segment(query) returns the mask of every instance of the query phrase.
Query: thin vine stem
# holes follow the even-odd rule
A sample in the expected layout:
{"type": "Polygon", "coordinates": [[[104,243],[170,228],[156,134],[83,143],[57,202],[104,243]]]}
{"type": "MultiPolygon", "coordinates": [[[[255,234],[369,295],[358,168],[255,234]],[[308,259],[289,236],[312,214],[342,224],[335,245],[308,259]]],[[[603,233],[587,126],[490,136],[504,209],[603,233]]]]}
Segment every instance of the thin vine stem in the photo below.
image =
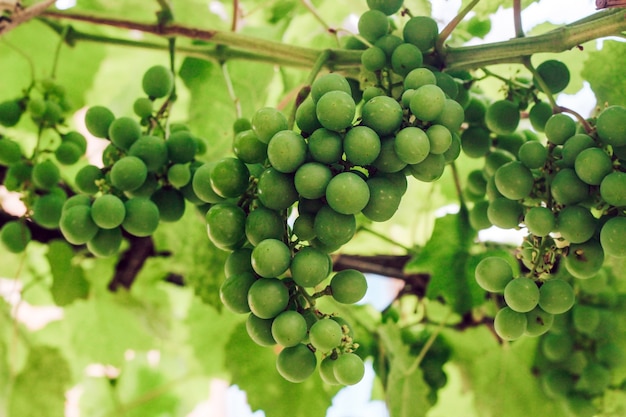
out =
{"type": "Polygon", "coordinates": [[[451,162],[450,166],[457,195],[459,201],[460,209],[462,210],[466,210],[467,206],[463,195],[463,191],[461,183],[460,176],[458,169],[455,162],[451,162]]]}
{"type": "Polygon", "coordinates": [[[444,28],[440,33],[435,46],[436,51],[441,54],[443,51],[445,42],[450,36],[454,30],[458,25],[465,17],[481,0],[474,0],[469,4],[454,17],[444,28]]]}
{"type": "Polygon", "coordinates": [[[228,68],[227,62],[222,62],[221,65],[222,73],[227,89],[229,95],[234,105],[237,118],[242,118],[242,113],[241,104],[239,99],[235,91],[231,76],[228,68]]]}
{"type": "Polygon", "coordinates": [[[412,364],[409,366],[405,372],[406,375],[409,375],[415,372],[422,361],[443,329],[445,328],[448,320],[452,314],[451,308],[446,314],[442,320],[437,326],[428,339],[422,348],[412,364]]]}
{"type": "Polygon", "coordinates": [[[69,30],[69,26],[65,26],[57,45],[53,58],[53,60],[51,72],[50,77],[55,80],[56,75],[56,71],[58,67],[59,57],[60,57],[61,49],[64,43],[69,30]]]}
{"type": "Polygon", "coordinates": [[[521,0],[513,0],[513,6],[514,24],[515,32],[517,38],[521,38],[525,36],[523,29],[522,23],[521,12],[522,9],[521,4],[521,0]]]}

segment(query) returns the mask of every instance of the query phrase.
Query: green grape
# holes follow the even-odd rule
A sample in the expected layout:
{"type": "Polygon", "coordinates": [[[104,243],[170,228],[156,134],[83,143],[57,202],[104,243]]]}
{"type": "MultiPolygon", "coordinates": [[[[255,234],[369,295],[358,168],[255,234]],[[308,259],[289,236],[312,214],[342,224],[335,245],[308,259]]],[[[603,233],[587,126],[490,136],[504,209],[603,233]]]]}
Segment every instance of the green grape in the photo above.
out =
{"type": "Polygon", "coordinates": [[[574,348],[574,341],[569,333],[558,334],[556,333],[550,332],[541,339],[541,350],[546,359],[553,362],[559,362],[566,359],[572,355],[574,348]]]}
{"type": "Polygon", "coordinates": [[[314,131],[308,139],[308,150],[311,156],[315,161],[326,164],[334,164],[341,160],[343,152],[343,140],[340,134],[323,128],[314,131]]]}
{"type": "Polygon", "coordinates": [[[245,272],[254,272],[251,263],[251,257],[252,249],[247,247],[242,247],[236,249],[228,254],[224,266],[224,272],[226,277],[237,274],[245,272]]]}
{"type": "Polygon", "coordinates": [[[514,229],[518,226],[523,215],[523,208],[518,202],[502,197],[492,200],[489,204],[487,215],[489,220],[493,225],[503,229],[514,229]]]}
{"type": "Polygon", "coordinates": [[[294,176],[289,174],[285,174],[278,171],[273,168],[268,168],[260,175],[257,187],[257,196],[260,202],[266,207],[271,209],[280,211],[288,208],[298,200],[298,194],[294,184],[294,176]]]}
{"type": "Polygon", "coordinates": [[[189,131],[177,131],[170,134],[165,143],[169,160],[174,163],[186,163],[193,160],[198,150],[198,142],[189,131]]]}
{"type": "Polygon", "coordinates": [[[297,383],[302,382],[312,375],[316,368],[317,364],[317,360],[315,354],[305,345],[300,343],[295,346],[284,348],[278,355],[276,364],[279,374],[289,382],[297,383]]]}
{"type": "Polygon", "coordinates": [[[72,207],[80,205],[90,207],[92,202],[90,196],[82,194],[76,194],[66,199],[62,208],[62,213],[68,209],[72,207]]]}
{"type": "Polygon", "coordinates": [[[249,213],[245,221],[245,233],[248,240],[252,245],[256,246],[264,240],[267,239],[275,239],[280,240],[284,234],[286,229],[285,221],[279,212],[263,207],[259,207],[249,213]]]}
{"type": "Polygon", "coordinates": [[[457,101],[450,99],[446,99],[444,103],[443,111],[439,116],[434,122],[441,125],[445,126],[450,132],[455,132],[459,131],[464,120],[464,111],[462,106],[457,101]]]}
{"type": "Polygon", "coordinates": [[[605,176],[612,172],[613,166],[611,159],[608,154],[599,148],[591,148],[581,151],[575,160],[575,171],[579,178],[584,182],[591,185],[600,185],[605,176]]]}
{"type": "Polygon", "coordinates": [[[546,236],[554,230],[556,226],[555,216],[551,210],[545,207],[531,207],[526,213],[524,219],[524,223],[528,229],[533,235],[540,236],[546,236]]]}
{"type": "Polygon", "coordinates": [[[303,134],[309,134],[322,127],[317,117],[316,110],[316,106],[313,100],[310,95],[297,107],[295,115],[295,121],[297,125],[300,129],[303,134]]]}
{"type": "Polygon", "coordinates": [[[210,183],[213,190],[217,195],[226,198],[233,198],[241,196],[245,192],[248,187],[249,183],[250,172],[245,163],[237,158],[231,157],[225,157],[216,162],[211,171],[210,176],[210,183]]]}
{"type": "Polygon", "coordinates": [[[356,232],[356,219],[354,215],[349,215],[338,213],[328,206],[324,206],[317,212],[314,223],[314,228],[316,236],[322,243],[331,247],[340,246],[350,241],[356,232]]]}
{"type": "Polygon", "coordinates": [[[499,167],[495,173],[495,184],[499,192],[505,197],[511,200],[518,200],[523,199],[529,196],[533,188],[534,183],[534,179],[530,170],[519,161],[511,161],[499,167]]]}
{"type": "Polygon", "coordinates": [[[300,241],[310,241],[316,237],[314,227],[314,223],[315,215],[311,213],[300,213],[294,222],[293,227],[293,234],[297,236],[300,241]]]}
{"type": "Polygon", "coordinates": [[[270,140],[277,132],[288,129],[288,122],[285,116],[277,109],[270,107],[265,107],[256,111],[251,120],[252,129],[257,136],[258,140],[266,144],[270,141],[270,140]]]}
{"type": "Polygon", "coordinates": [[[504,293],[504,297],[505,301],[510,308],[516,312],[525,313],[531,311],[537,306],[539,299],[539,289],[533,279],[523,277],[519,277],[512,280],[505,286],[504,293]]]}
{"type": "Polygon", "coordinates": [[[365,369],[363,361],[360,357],[353,353],[342,353],[337,359],[333,365],[333,373],[338,382],[343,385],[354,385],[361,381],[365,373],[365,369]]]}
{"type": "Polygon", "coordinates": [[[24,221],[12,220],[5,223],[0,230],[0,240],[9,251],[13,253],[19,253],[23,252],[30,241],[32,237],[30,229],[24,221]]]}
{"type": "Polygon", "coordinates": [[[121,225],[124,220],[126,213],[124,202],[119,198],[112,194],[104,194],[95,199],[91,207],[91,215],[94,222],[99,227],[103,229],[112,229],[121,225]]]}
{"type": "Polygon", "coordinates": [[[60,179],[60,171],[57,165],[51,159],[47,159],[37,163],[32,168],[31,178],[35,186],[40,189],[47,190],[56,185],[60,179]]]}
{"type": "Polygon", "coordinates": [[[285,347],[291,347],[300,344],[305,338],[307,334],[307,324],[305,319],[298,311],[289,310],[281,313],[272,321],[271,332],[274,339],[277,343],[285,347]]]}
{"type": "Polygon", "coordinates": [[[160,185],[154,173],[148,173],[144,182],[141,186],[135,189],[124,192],[129,197],[137,197],[150,198],[160,185]]]}
{"type": "MultiPolygon", "coordinates": [[[[516,159],[514,155],[509,152],[505,150],[497,148],[487,154],[485,161],[484,170],[485,174],[489,177],[495,176],[497,169],[509,162],[513,161],[516,159]]],[[[494,187],[495,185],[495,178],[494,180],[494,187]]]]}
{"type": "Polygon", "coordinates": [[[267,149],[267,156],[270,163],[275,170],[284,173],[293,173],[303,164],[306,158],[307,145],[303,137],[299,134],[290,130],[286,130],[276,133],[270,140],[267,149]]]}
{"type": "Polygon", "coordinates": [[[159,211],[159,220],[166,222],[175,222],[179,220],[183,217],[185,210],[185,198],[182,192],[174,188],[164,186],[155,191],[150,197],[150,198],[156,205],[159,211]]]}
{"type": "MultiPolygon", "coordinates": [[[[378,176],[376,177],[371,177],[366,181],[370,194],[369,200],[366,206],[362,209],[362,213],[369,219],[373,221],[380,222],[389,220],[397,211],[402,197],[402,193],[390,179],[378,176]]],[[[402,175],[403,178],[407,178],[402,175]]]]}
{"type": "Polygon", "coordinates": [[[335,321],[328,318],[327,318],[316,321],[309,329],[309,338],[312,345],[317,349],[323,352],[329,352],[340,344],[343,336],[341,325],[335,321]]]}
{"type": "Polygon", "coordinates": [[[59,223],[66,197],[62,195],[51,193],[37,197],[32,208],[32,219],[39,225],[47,229],[54,229],[58,228],[59,223]]]}
{"type": "Polygon", "coordinates": [[[494,328],[499,337],[505,340],[514,340],[520,338],[525,333],[527,326],[527,319],[526,314],[514,311],[509,307],[504,307],[497,312],[494,321],[494,328]]]}
{"type": "Polygon", "coordinates": [[[232,203],[225,202],[212,205],[206,214],[207,232],[210,239],[214,245],[223,250],[232,250],[240,246],[245,239],[245,227],[246,215],[242,208],[232,203]]]}
{"type": "MultiPolygon", "coordinates": [[[[575,385],[575,390],[591,395],[603,395],[612,383],[612,375],[609,369],[607,369],[604,365],[592,362],[587,365],[580,376],[575,385]]],[[[590,415],[596,415],[595,413],[590,415]]]]}
{"type": "Polygon", "coordinates": [[[294,184],[297,191],[302,197],[309,199],[315,199],[323,197],[326,191],[326,187],[332,178],[332,172],[326,165],[316,162],[308,162],[299,167],[294,176],[294,184]]]}
{"type": "MultiPolygon", "coordinates": [[[[570,73],[566,65],[562,61],[552,59],[542,62],[536,69],[537,73],[545,83],[550,93],[555,94],[564,90],[570,82],[570,73]]],[[[539,83],[535,77],[533,80],[535,86],[541,88],[539,83]]]]}
{"type": "Polygon", "coordinates": [[[436,84],[443,90],[445,94],[449,99],[456,100],[459,92],[459,85],[452,76],[446,73],[438,71],[435,71],[434,74],[437,80],[436,84]]]}
{"type": "Polygon", "coordinates": [[[330,180],[326,188],[326,192],[325,196],[328,204],[332,209],[339,213],[347,215],[359,213],[367,204],[370,196],[368,187],[365,181],[358,174],[351,172],[344,172],[337,175],[330,180]]]}
{"type": "Polygon", "coordinates": [[[491,26],[491,21],[488,17],[484,19],[477,16],[472,16],[467,23],[467,30],[473,37],[484,38],[491,30],[492,24],[491,26]]]}
{"type": "Polygon", "coordinates": [[[577,304],[572,307],[572,323],[575,330],[579,333],[591,335],[596,331],[600,323],[601,319],[600,313],[596,307],[582,304],[577,304]]]}
{"type": "Polygon", "coordinates": [[[141,126],[135,119],[128,117],[121,117],[114,120],[109,126],[108,133],[108,137],[114,145],[123,150],[127,150],[138,140],[141,135],[141,126]]]}
{"type": "Polygon", "coordinates": [[[508,100],[499,100],[494,102],[487,108],[485,116],[485,122],[488,128],[497,134],[510,134],[516,130],[520,121],[520,113],[518,104],[508,100]]]}
{"type": "Polygon", "coordinates": [[[594,238],[582,243],[570,245],[565,260],[565,266],[568,272],[575,277],[581,279],[585,279],[593,277],[601,268],[604,262],[604,251],[601,243],[594,238]]]}
{"type": "Polygon", "coordinates": [[[477,158],[485,156],[488,153],[491,146],[491,142],[490,132],[486,129],[480,126],[470,126],[461,133],[461,145],[464,153],[471,158],[477,158]]]}
{"type": "Polygon", "coordinates": [[[242,314],[250,312],[250,308],[248,304],[248,293],[250,288],[257,279],[251,271],[245,271],[240,273],[229,275],[221,285],[220,284],[219,294],[221,302],[232,312],[238,314],[242,314]]]}
{"type": "Polygon", "coordinates": [[[367,0],[367,4],[369,9],[378,10],[382,12],[388,16],[392,15],[398,11],[399,11],[403,4],[403,0],[367,0]]]}
{"type": "Polygon", "coordinates": [[[168,168],[167,173],[167,179],[169,183],[173,186],[177,188],[181,188],[188,184],[191,180],[191,171],[189,165],[185,164],[173,164],[168,168]]]}
{"type": "Polygon", "coordinates": [[[482,170],[473,170],[468,174],[467,181],[467,190],[473,195],[484,197],[486,193],[487,181],[484,176],[482,170]]]}
{"type": "Polygon", "coordinates": [[[250,164],[263,163],[267,157],[267,151],[268,145],[258,140],[257,136],[251,128],[237,133],[233,142],[233,151],[236,156],[245,163],[250,164]]]}
{"type": "Polygon", "coordinates": [[[371,128],[381,137],[390,135],[400,128],[403,118],[403,113],[401,105],[397,101],[390,97],[386,96],[376,96],[365,103],[362,108],[362,124],[371,128]]]}
{"type": "Polygon", "coordinates": [[[418,119],[425,122],[436,120],[442,113],[445,107],[446,97],[444,91],[439,86],[431,84],[426,84],[416,89],[410,101],[409,106],[411,113],[418,119]]]}
{"type": "Polygon", "coordinates": [[[42,98],[35,97],[31,97],[28,102],[26,109],[31,115],[34,121],[42,118],[46,110],[46,100],[42,98]]]}
{"type": "Polygon", "coordinates": [[[115,119],[115,117],[111,110],[103,106],[93,106],[88,108],[85,114],[85,124],[88,131],[94,136],[101,138],[107,138],[110,126],[115,119]]]}
{"type": "Polygon", "coordinates": [[[291,264],[291,274],[295,283],[303,287],[314,287],[321,283],[329,274],[331,270],[331,261],[327,253],[311,247],[305,247],[296,253],[291,264]]]}
{"type": "Polygon", "coordinates": [[[346,160],[354,164],[363,166],[368,165],[374,162],[380,153],[381,145],[381,140],[377,133],[372,129],[366,126],[357,126],[348,130],[344,137],[343,144],[343,148],[346,156],[346,160]]]}
{"type": "Polygon", "coordinates": [[[288,289],[282,281],[276,278],[265,278],[256,280],[249,289],[248,294],[248,302],[251,312],[256,316],[263,319],[269,319],[275,317],[287,308],[289,300],[289,293],[288,289]]]}
{"type": "Polygon", "coordinates": [[[539,289],[539,299],[538,303],[540,308],[546,312],[552,314],[561,314],[566,312],[571,309],[575,301],[575,296],[573,288],[568,282],[557,278],[546,280],[539,289]]]}
{"type": "Polygon", "coordinates": [[[347,128],[351,125],[356,113],[356,105],[350,93],[338,90],[326,92],[316,103],[316,114],[319,121],[322,126],[327,129],[338,132],[347,128]]]}
{"type": "MultiPolygon", "coordinates": [[[[139,158],[135,156],[125,156],[113,164],[110,174],[110,179],[113,186],[123,191],[130,191],[138,189],[146,180],[148,172],[148,170],[144,162],[139,158]]],[[[89,182],[89,187],[91,187],[91,183],[89,182]]]]}
{"type": "Polygon", "coordinates": [[[403,29],[403,35],[404,41],[416,45],[423,53],[434,47],[437,38],[439,34],[437,22],[428,16],[414,16],[407,21],[403,29]]]}
{"type": "Polygon", "coordinates": [[[394,149],[400,160],[408,164],[416,164],[422,162],[428,155],[431,149],[431,138],[422,129],[415,127],[405,127],[396,134],[394,141],[394,149]]]}
{"type": "Polygon", "coordinates": [[[613,217],[606,222],[602,227],[600,233],[600,242],[603,249],[606,254],[619,258],[623,258],[626,257],[626,217],[613,217]]]}
{"type": "Polygon", "coordinates": [[[378,156],[372,164],[380,173],[396,173],[401,171],[408,165],[400,159],[395,149],[395,141],[394,137],[386,137],[381,140],[381,148],[378,156]]]}
{"type": "Polygon", "coordinates": [[[415,90],[424,85],[435,85],[437,81],[435,75],[432,71],[427,68],[416,68],[407,73],[403,81],[404,89],[407,90],[411,89],[415,90]]]}
{"type": "Polygon", "coordinates": [[[66,165],[70,165],[75,164],[79,160],[83,153],[79,147],[75,143],[71,142],[64,141],[55,149],[54,153],[57,161],[61,164],[66,165]]]}
{"type": "Polygon", "coordinates": [[[591,277],[587,279],[579,280],[577,283],[581,291],[586,294],[598,295],[609,289],[608,276],[605,270],[601,269],[598,273],[591,277]]]}
{"type": "Polygon", "coordinates": [[[76,245],[81,245],[86,243],[95,236],[99,229],[91,217],[91,209],[89,206],[81,205],[77,205],[63,210],[59,223],[59,227],[65,239],[70,243],[76,245]]]}
{"type": "Polygon", "coordinates": [[[358,21],[358,30],[360,35],[367,40],[374,43],[375,41],[388,33],[390,28],[389,20],[383,11],[375,10],[368,10],[361,15],[358,21]]]}
{"type": "Polygon", "coordinates": [[[546,312],[537,306],[531,311],[526,313],[527,323],[527,327],[525,333],[526,335],[534,337],[544,334],[550,330],[554,321],[554,315],[546,312]]]}
{"type": "Polygon", "coordinates": [[[334,375],[334,365],[337,360],[330,355],[325,357],[324,357],[320,363],[319,372],[321,378],[324,383],[330,385],[340,385],[337,379],[334,375]]]}
{"type": "Polygon", "coordinates": [[[346,269],[337,273],[332,277],[330,285],[332,293],[332,296],[337,302],[345,304],[353,304],[361,300],[366,294],[368,286],[366,278],[360,271],[352,269],[346,269]]]}
{"type": "Polygon", "coordinates": [[[480,287],[489,292],[500,293],[504,292],[506,285],[513,281],[513,272],[512,268],[508,262],[500,257],[490,256],[481,260],[477,265],[475,271],[475,277],[477,282],[480,287]]]}
{"type": "Polygon", "coordinates": [[[411,70],[421,67],[423,63],[423,59],[421,51],[417,46],[409,43],[403,43],[395,48],[391,57],[391,65],[394,72],[402,76],[406,76],[411,70]]]}
{"type": "Polygon", "coordinates": [[[22,157],[21,149],[19,143],[10,139],[6,138],[0,138],[0,165],[10,166],[20,161],[22,157]]]}
{"type": "Polygon", "coordinates": [[[372,46],[362,52],[361,58],[361,62],[364,68],[370,71],[379,71],[384,68],[387,64],[387,56],[382,48],[377,46],[372,46]]]}
{"type": "Polygon", "coordinates": [[[611,341],[605,341],[607,342],[602,342],[596,345],[595,355],[598,361],[605,366],[610,369],[620,368],[624,366],[625,362],[623,354],[621,345],[617,342],[611,341]]]}
{"type": "Polygon", "coordinates": [[[465,117],[465,121],[474,126],[484,124],[484,117],[486,113],[486,105],[484,100],[479,96],[475,94],[471,94],[467,105],[464,109],[465,117]]]}
{"type": "MultiPolygon", "coordinates": [[[[518,155],[521,146],[529,140],[522,133],[514,132],[510,134],[500,134],[495,137],[494,142],[494,146],[498,149],[504,150],[508,152],[513,155],[518,155]]],[[[538,142],[538,137],[532,140],[538,142]]]]}
{"type": "Polygon", "coordinates": [[[430,144],[430,154],[442,154],[449,149],[452,142],[452,137],[451,133],[445,126],[437,124],[433,124],[426,130],[426,134],[429,140],[430,144]]]}
{"type": "Polygon", "coordinates": [[[589,185],[585,183],[578,177],[573,169],[569,168],[564,168],[557,172],[552,181],[550,190],[555,201],[560,204],[567,205],[578,203],[588,198],[590,193],[589,185]]]}
{"type": "Polygon", "coordinates": [[[248,316],[246,322],[246,330],[251,339],[257,344],[261,346],[272,346],[276,344],[271,332],[271,327],[273,322],[273,318],[267,319],[262,319],[251,313],[248,316]]]}
{"type": "Polygon", "coordinates": [[[574,168],[575,164],[575,160],[582,151],[589,148],[595,147],[595,141],[589,135],[582,133],[574,135],[567,139],[562,148],[561,153],[561,158],[558,162],[560,167],[574,168]]]}
{"type": "Polygon", "coordinates": [[[159,221],[159,210],[155,203],[146,198],[138,198],[131,198],[124,203],[126,210],[126,215],[122,223],[122,227],[130,234],[139,237],[143,237],[151,235],[156,231],[159,221]]]}
{"type": "Polygon", "coordinates": [[[122,243],[123,237],[121,229],[119,228],[107,229],[99,229],[95,236],[86,243],[88,250],[97,257],[104,258],[112,256],[118,253],[122,243]]]}
{"type": "Polygon", "coordinates": [[[254,270],[259,276],[266,278],[272,278],[277,277],[285,273],[288,269],[291,263],[291,252],[288,246],[280,240],[271,238],[261,241],[253,250],[251,256],[251,263],[254,270]]]}
{"type": "Polygon", "coordinates": [[[193,175],[191,182],[193,192],[201,201],[213,204],[224,201],[224,197],[217,194],[212,187],[211,182],[212,173],[217,162],[204,163],[196,169],[191,171],[193,175]]]}
{"type": "Polygon", "coordinates": [[[110,167],[116,162],[124,156],[126,155],[118,149],[116,146],[111,143],[109,143],[105,148],[102,153],[102,160],[105,167],[110,167]]]}
{"type": "Polygon", "coordinates": [[[20,103],[20,100],[8,100],[0,103],[0,125],[7,127],[12,127],[16,125],[19,121],[24,111],[23,107],[20,103]]]}
{"type": "Polygon", "coordinates": [[[521,163],[525,166],[530,169],[538,169],[544,166],[547,160],[548,155],[548,151],[546,147],[541,143],[537,141],[529,141],[522,144],[519,149],[518,153],[518,157],[521,163]]]}
{"type": "Polygon", "coordinates": [[[556,229],[561,235],[565,239],[572,243],[582,243],[590,239],[594,234],[598,223],[591,213],[587,208],[577,205],[563,207],[557,218],[557,225],[556,229]]]}
{"type": "Polygon", "coordinates": [[[544,128],[544,132],[549,142],[550,142],[556,145],[562,145],[571,137],[576,133],[576,123],[572,118],[563,113],[559,113],[551,116],[547,121],[544,128]]]}
{"type": "Polygon", "coordinates": [[[144,74],[142,78],[142,87],[147,96],[151,98],[161,98],[167,96],[174,89],[174,76],[171,70],[164,66],[160,65],[156,65],[149,68],[144,74]]]}
{"type": "Polygon", "coordinates": [[[430,153],[424,160],[417,164],[409,165],[411,174],[415,178],[424,182],[432,182],[442,177],[446,165],[445,157],[441,154],[434,154],[430,153]]]}
{"type": "Polygon", "coordinates": [[[566,371],[559,369],[553,369],[555,368],[547,370],[541,374],[541,387],[550,399],[560,399],[567,395],[574,387],[574,377],[566,371]]]}
{"type": "Polygon", "coordinates": [[[128,155],[140,158],[146,165],[148,172],[156,172],[161,170],[166,164],[168,159],[167,148],[165,142],[162,138],[155,136],[142,136],[129,147],[128,155]]]}
{"type": "Polygon", "coordinates": [[[457,160],[461,153],[461,142],[460,137],[456,132],[451,132],[452,136],[452,141],[449,148],[442,154],[444,158],[446,164],[449,164],[457,160]]]}
{"type": "Polygon", "coordinates": [[[469,222],[471,226],[474,230],[482,230],[490,228],[492,225],[488,217],[487,213],[489,205],[489,201],[485,200],[480,201],[476,202],[469,212],[469,222]]]}
{"type": "Polygon", "coordinates": [[[235,135],[241,132],[252,129],[252,125],[250,120],[249,119],[244,117],[239,117],[241,118],[236,119],[234,123],[233,124],[233,131],[235,135]]]}
{"type": "Polygon", "coordinates": [[[553,114],[553,110],[551,105],[547,102],[539,101],[532,106],[529,112],[529,119],[533,128],[539,132],[544,132],[546,124],[548,120],[553,114]]]}
{"type": "Polygon", "coordinates": [[[626,206],[626,193],[623,191],[626,190],[626,173],[618,171],[615,171],[605,176],[600,185],[600,195],[605,202],[616,207],[626,206]]]}
{"type": "Polygon", "coordinates": [[[626,128],[623,122],[626,117],[626,108],[618,105],[608,107],[601,112],[596,121],[596,127],[598,136],[603,143],[617,147],[626,146],[626,128]]]}
{"type": "Polygon", "coordinates": [[[317,78],[311,85],[311,98],[316,103],[325,94],[332,91],[342,91],[347,94],[351,94],[351,88],[346,78],[338,73],[327,73],[317,78]]]}
{"type": "Polygon", "coordinates": [[[140,97],[135,100],[133,104],[133,110],[135,114],[142,119],[146,119],[152,116],[153,110],[153,101],[148,98],[144,97],[140,97]]]}

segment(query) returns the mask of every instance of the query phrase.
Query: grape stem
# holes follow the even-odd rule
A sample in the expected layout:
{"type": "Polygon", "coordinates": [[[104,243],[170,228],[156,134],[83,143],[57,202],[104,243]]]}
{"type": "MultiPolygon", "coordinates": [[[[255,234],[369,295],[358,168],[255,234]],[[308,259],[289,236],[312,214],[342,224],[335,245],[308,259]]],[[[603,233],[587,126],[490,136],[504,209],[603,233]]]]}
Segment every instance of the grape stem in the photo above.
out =
{"type": "Polygon", "coordinates": [[[478,4],[480,0],[474,0],[469,4],[454,17],[444,28],[440,33],[437,40],[435,45],[435,49],[440,56],[444,51],[445,45],[444,47],[445,42],[450,36],[454,30],[458,25],[471,10],[478,4]]]}
{"type": "Polygon", "coordinates": [[[447,321],[453,313],[451,308],[446,314],[442,320],[437,326],[432,333],[420,351],[418,355],[413,362],[405,372],[406,375],[409,375],[415,372],[440,333],[446,326],[447,321]]]}
{"type": "Polygon", "coordinates": [[[525,36],[522,25],[521,12],[521,0],[513,0],[513,6],[514,24],[516,36],[517,38],[521,38],[525,36]]]}
{"type": "Polygon", "coordinates": [[[460,210],[464,211],[468,209],[464,198],[463,193],[459,172],[455,162],[452,162],[450,165],[456,192],[459,200],[460,210]]]}

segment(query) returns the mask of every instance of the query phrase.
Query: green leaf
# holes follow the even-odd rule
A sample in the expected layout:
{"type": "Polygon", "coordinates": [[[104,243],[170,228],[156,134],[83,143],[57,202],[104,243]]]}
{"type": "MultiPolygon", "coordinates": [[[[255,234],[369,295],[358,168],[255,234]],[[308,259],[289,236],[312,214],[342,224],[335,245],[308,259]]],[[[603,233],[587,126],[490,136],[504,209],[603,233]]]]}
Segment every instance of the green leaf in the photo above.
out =
{"type": "Polygon", "coordinates": [[[47,346],[32,346],[25,367],[16,377],[9,402],[9,416],[30,417],[63,417],[65,413],[65,392],[69,387],[71,381],[69,366],[64,356],[55,348],[47,346]]]}
{"type": "Polygon", "coordinates": [[[589,53],[589,57],[586,61],[581,74],[589,83],[597,98],[599,106],[603,106],[605,102],[611,105],[626,105],[626,79],[623,74],[624,66],[626,63],[626,45],[622,42],[605,40],[601,50],[589,53]]]}
{"type": "Polygon", "coordinates": [[[246,392],[248,401],[253,410],[263,410],[266,417],[324,417],[334,395],[337,391],[337,387],[328,386],[322,382],[317,372],[305,381],[298,384],[291,383],[281,377],[276,368],[277,350],[270,347],[262,347],[255,344],[248,335],[245,329],[246,325],[242,324],[235,329],[226,347],[226,364],[232,375],[231,382],[237,385],[246,392]]]}
{"type": "Polygon", "coordinates": [[[72,247],[64,241],[59,240],[55,240],[48,243],[47,259],[50,265],[51,273],[53,277],[53,282],[50,290],[55,303],[60,306],[65,306],[71,304],[74,300],[87,297],[89,290],[89,283],[85,280],[84,272],[80,265],[73,262],[75,253],[72,247]]]}
{"type": "Polygon", "coordinates": [[[424,417],[431,406],[427,396],[431,388],[424,382],[422,371],[417,362],[416,357],[410,354],[408,346],[403,343],[399,329],[396,323],[389,321],[378,328],[377,332],[380,338],[383,351],[388,354],[388,372],[386,384],[387,404],[391,417],[424,417]]]}
{"type": "Polygon", "coordinates": [[[408,262],[405,268],[408,273],[431,273],[431,278],[427,290],[426,296],[431,299],[442,297],[458,314],[463,314],[484,301],[484,293],[476,283],[473,275],[472,260],[469,250],[475,233],[469,225],[466,212],[460,211],[459,213],[447,215],[436,220],[433,234],[421,252],[414,258],[408,262]]]}

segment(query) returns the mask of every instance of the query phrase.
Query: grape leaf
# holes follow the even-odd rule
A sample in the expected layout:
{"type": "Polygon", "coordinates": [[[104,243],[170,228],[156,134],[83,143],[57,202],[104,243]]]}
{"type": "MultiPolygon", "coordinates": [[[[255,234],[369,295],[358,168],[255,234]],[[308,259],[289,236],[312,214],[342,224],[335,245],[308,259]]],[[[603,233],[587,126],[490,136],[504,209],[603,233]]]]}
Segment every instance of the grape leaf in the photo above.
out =
{"type": "Polygon", "coordinates": [[[472,259],[469,249],[475,233],[468,224],[466,212],[460,211],[459,213],[447,215],[436,220],[434,230],[431,238],[417,256],[408,262],[405,268],[406,272],[413,273],[430,273],[431,277],[427,290],[427,297],[433,299],[441,296],[458,314],[463,314],[484,301],[484,293],[476,283],[473,276],[472,259]]]}
{"type": "Polygon", "coordinates": [[[416,362],[416,357],[411,355],[407,345],[403,343],[398,326],[392,320],[378,327],[377,333],[380,337],[382,350],[388,355],[389,371],[386,382],[387,404],[391,417],[424,417],[431,405],[427,398],[430,389],[423,379],[422,371],[416,362]]]}
{"type": "Polygon", "coordinates": [[[237,385],[246,392],[248,401],[253,410],[263,410],[266,417],[324,417],[334,395],[337,391],[337,387],[323,384],[317,372],[302,383],[296,384],[287,381],[281,377],[276,369],[277,350],[271,348],[258,346],[251,340],[246,331],[245,324],[241,323],[234,331],[226,347],[226,364],[232,376],[231,383],[237,385]]]}
{"type": "Polygon", "coordinates": [[[47,259],[50,265],[51,273],[53,277],[53,283],[50,290],[55,303],[60,306],[65,306],[80,298],[86,298],[89,291],[89,284],[85,278],[83,269],[78,265],[72,262],[74,255],[74,251],[70,245],[64,241],[59,240],[55,240],[48,243],[47,259]]]}
{"type": "Polygon", "coordinates": [[[63,417],[65,413],[65,392],[69,387],[71,380],[69,366],[65,358],[57,349],[47,346],[33,346],[29,352],[25,367],[17,376],[11,392],[8,408],[9,416],[30,417],[38,417],[42,416],[53,417],[63,417]]]}
{"type": "Polygon", "coordinates": [[[626,105],[626,79],[623,75],[623,70],[626,63],[626,45],[622,42],[606,40],[601,50],[590,52],[581,73],[583,78],[588,81],[597,98],[599,107],[607,103],[614,105],[626,105]]]}

